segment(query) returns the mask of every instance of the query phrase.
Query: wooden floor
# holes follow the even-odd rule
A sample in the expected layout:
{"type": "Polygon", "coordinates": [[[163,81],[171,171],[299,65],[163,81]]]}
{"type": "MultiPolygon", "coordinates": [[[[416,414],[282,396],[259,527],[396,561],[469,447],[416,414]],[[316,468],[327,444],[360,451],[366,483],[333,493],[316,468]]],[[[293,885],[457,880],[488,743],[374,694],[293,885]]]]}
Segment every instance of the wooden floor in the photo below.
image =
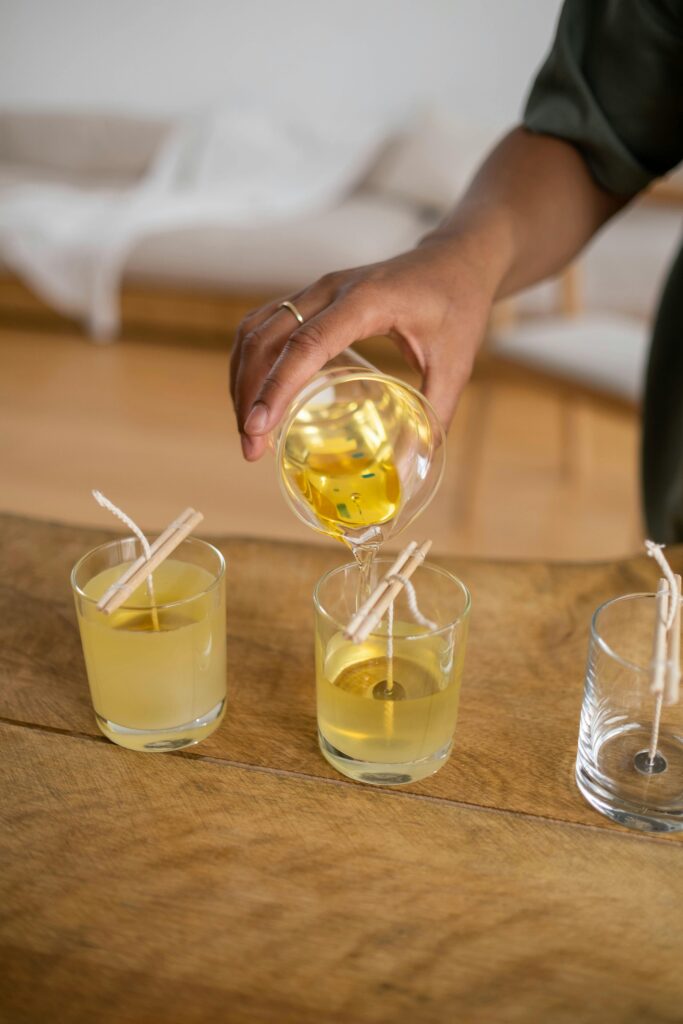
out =
{"type": "MultiPolygon", "coordinates": [[[[206,532],[313,540],[316,535],[295,520],[280,496],[271,457],[249,466],[242,460],[227,390],[228,350],[132,339],[98,347],[74,332],[0,328],[0,509],[69,523],[105,525],[105,516],[89,495],[93,486],[101,489],[153,533],[189,503],[204,511],[206,532]]],[[[494,371],[479,372],[465,393],[449,438],[448,466],[441,492],[412,532],[433,537],[436,550],[447,554],[572,559],[612,558],[637,551],[641,533],[637,480],[638,414],[586,396],[574,396],[528,375],[494,371]]]]}

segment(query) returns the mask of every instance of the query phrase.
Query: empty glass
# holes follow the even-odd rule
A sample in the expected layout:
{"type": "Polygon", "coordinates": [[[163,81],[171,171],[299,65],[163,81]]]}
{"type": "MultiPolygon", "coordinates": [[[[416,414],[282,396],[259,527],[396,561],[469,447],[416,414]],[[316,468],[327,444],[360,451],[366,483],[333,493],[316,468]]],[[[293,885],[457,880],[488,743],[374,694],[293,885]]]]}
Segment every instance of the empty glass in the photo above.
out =
{"type": "Polygon", "coordinates": [[[576,781],[581,792],[594,808],[620,824],[644,831],[674,831],[683,829],[683,705],[664,706],[651,692],[651,664],[655,618],[655,594],[632,594],[611,600],[599,607],[593,615],[576,765],[576,781]]]}

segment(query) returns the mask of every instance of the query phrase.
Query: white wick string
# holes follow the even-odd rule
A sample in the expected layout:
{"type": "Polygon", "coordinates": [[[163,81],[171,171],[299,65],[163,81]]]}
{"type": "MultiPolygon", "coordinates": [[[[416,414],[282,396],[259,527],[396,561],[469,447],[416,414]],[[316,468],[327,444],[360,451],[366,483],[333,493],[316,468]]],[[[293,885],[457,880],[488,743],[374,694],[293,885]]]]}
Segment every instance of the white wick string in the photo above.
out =
{"type": "Polygon", "coordinates": [[[676,578],[663,552],[664,545],[655,543],[650,540],[645,540],[645,546],[648,556],[653,558],[660,567],[669,585],[669,593],[672,598],[669,603],[668,613],[665,627],[667,631],[671,630],[676,612],[676,596],[680,599],[676,578]]]}
{"type": "MultiPolygon", "coordinates": [[[[414,586],[410,579],[399,573],[395,573],[386,578],[388,582],[399,581],[405,590],[409,610],[415,621],[429,630],[435,630],[437,627],[436,623],[424,616],[419,609],[414,586]]],[[[394,613],[394,601],[389,604],[387,611],[387,632],[386,655],[388,661],[393,660],[393,635],[394,613]]]]}
{"type": "MultiPolygon", "coordinates": [[[[139,540],[144,552],[145,558],[148,562],[151,556],[151,551],[149,543],[145,535],[135,522],[122,510],[107,498],[98,490],[92,490],[92,494],[97,503],[115,516],[124,523],[139,540]]],[[[149,598],[153,609],[156,603],[154,594],[153,581],[151,573],[147,578],[147,585],[149,598]]]]}
{"type": "Polygon", "coordinates": [[[653,657],[651,665],[651,690],[655,696],[655,706],[648,755],[649,764],[653,770],[656,761],[662,710],[665,699],[668,704],[677,703],[679,695],[680,669],[680,612],[681,592],[679,582],[663,552],[664,546],[645,539],[646,553],[655,560],[663,573],[664,579],[660,581],[656,597],[656,621],[653,642],[653,657]]]}

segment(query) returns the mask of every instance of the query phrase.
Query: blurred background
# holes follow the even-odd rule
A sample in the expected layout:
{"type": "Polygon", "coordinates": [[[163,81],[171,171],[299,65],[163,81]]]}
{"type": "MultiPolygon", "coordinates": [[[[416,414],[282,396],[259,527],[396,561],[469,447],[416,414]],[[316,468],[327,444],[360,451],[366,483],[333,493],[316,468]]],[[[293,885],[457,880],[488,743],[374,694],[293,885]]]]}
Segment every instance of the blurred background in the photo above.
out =
{"type": "MultiPolygon", "coordinates": [[[[315,540],[283,505],[270,456],[253,466],[243,463],[228,397],[227,368],[232,333],[246,311],[275,295],[285,295],[331,270],[381,259],[409,248],[456,200],[484,152],[520,115],[531,80],[550,44],[560,4],[555,0],[351,0],[340,6],[318,0],[162,0],[0,0],[0,502],[3,511],[76,523],[103,523],[89,490],[97,486],[153,532],[189,503],[204,511],[208,532],[315,540]]],[[[637,550],[642,530],[638,484],[639,399],[651,317],[680,228],[681,184],[674,178],[660,184],[609,225],[575,267],[495,310],[474,374],[451,428],[445,484],[419,527],[443,553],[569,559],[611,558],[637,550]]],[[[382,368],[411,379],[388,340],[371,339],[364,352],[382,368]]]]}

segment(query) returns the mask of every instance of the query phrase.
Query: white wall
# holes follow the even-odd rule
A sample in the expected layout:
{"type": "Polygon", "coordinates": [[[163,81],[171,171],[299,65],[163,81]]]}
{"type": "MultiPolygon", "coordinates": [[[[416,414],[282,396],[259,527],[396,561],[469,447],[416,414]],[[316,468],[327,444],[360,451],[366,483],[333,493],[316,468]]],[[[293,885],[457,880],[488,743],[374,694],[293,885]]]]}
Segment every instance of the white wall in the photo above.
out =
{"type": "Polygon", "coordinates": [[[391,122],[433,97],[461,116],[462,121],[496,132],[516,120],[530,79],[550,43],[560,0],[206,0],[0,0],[0,105],[107,108],[172,113],[235,94],[299,105],[368,110],[391,122]]]}

